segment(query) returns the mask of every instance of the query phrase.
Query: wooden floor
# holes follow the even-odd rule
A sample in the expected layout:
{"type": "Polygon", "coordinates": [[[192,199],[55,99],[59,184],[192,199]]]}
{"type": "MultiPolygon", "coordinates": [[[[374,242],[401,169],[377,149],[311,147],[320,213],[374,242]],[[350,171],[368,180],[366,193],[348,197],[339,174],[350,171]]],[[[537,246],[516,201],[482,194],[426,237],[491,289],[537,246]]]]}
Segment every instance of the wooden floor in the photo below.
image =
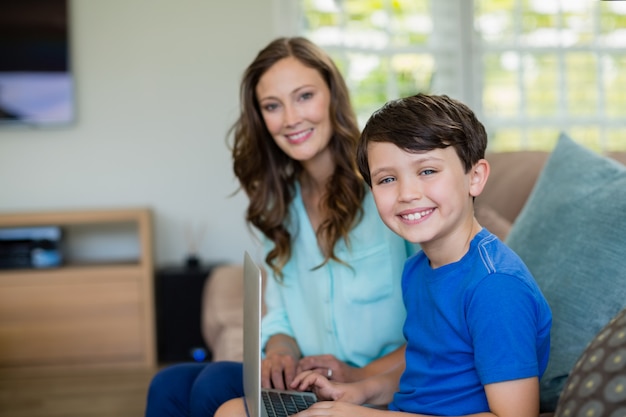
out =
{"type": "Polygon", "coordinates": [[[102,369],[96,370],[0,371],[0,417],[140,417],[144,415],[147,389],[150,381],[156,370],[136,369],[102,369]]]}

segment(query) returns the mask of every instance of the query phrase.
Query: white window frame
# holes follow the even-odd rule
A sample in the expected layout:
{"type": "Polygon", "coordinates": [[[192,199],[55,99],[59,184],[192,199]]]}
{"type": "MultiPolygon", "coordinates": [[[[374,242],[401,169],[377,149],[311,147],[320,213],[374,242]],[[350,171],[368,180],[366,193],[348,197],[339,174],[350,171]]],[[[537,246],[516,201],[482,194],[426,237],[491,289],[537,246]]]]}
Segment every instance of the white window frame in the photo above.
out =
{"type": "MultiPolygon", "coordinates": [[[[540,52],[554,54],[563,67],[567,54],[576,51],[590,52],[601,56],[616,50],[596,44],[574,47],[537,47],[521,46],[515,42],[507,45],[490,45],[482,42],[474,29],[474,0],[430,0],[433,23],[433,34],[427,49],[434,57],[437,64],[437,73],[432,86],[432,93],[450,95],[468,104],[489,129],[518,126],[523,135],[518,148],[523,149],[528,146],[528,134],[535,128],[547,127],[566,132],[573,127],[591,125],[601,126],[601,152],[610,129],[620,129],[626,132],[626,117],[612,118],[607,115],[603,106],[599,106],[595,115],[590,117],[572,117],[567,114],[565,71],[561,74],[559,110],[556,117],[536,118],[529,119],[525,116],[527,108],[521,80],[524,76],[524,68],[520,67],[518,88],[521,99],[519,113],[511,117],[494,117],[483,112],[483,90],[484,84],[482,62],[485,53],[511,50],[520,54],[540,52]]],[[[276,26],[280,35],[298,35],[303,33],[299,23],[303,21],[301,2],[292,0],[274,0],[276,26]]],[[[605,93],[601,77],[596,78],[600,104],[604,102],[603,97],[605,93]]],[[[597,35],[600,25],[600,14],[596,12],[593,17],[594,29],[597,35]]],[[[390,98],[394,97],[394,85],[390,82],[387,86],[387,93],[390,98]]],[[[598,73],[604,73],[604,59],[598,59],[598,73]]],[[[419,46],[415,51],[424,53],[424,46],[419,46]]],[[[342,47],[334,47],[333,52],[341,51],[342,47]]],[[[382,54],[396,52],[382,50],[382,54]]],[[[517,0],[517,5],[521,5],[522,0],[517,0]]]]}

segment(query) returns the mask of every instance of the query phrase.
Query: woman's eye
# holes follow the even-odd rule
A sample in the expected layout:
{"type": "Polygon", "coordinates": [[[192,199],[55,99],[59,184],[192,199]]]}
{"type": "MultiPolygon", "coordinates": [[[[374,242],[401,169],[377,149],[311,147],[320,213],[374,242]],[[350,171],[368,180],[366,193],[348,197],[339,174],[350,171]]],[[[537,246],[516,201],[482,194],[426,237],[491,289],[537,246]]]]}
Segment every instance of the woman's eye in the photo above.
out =
{"type": "Polygon", "coordinates": [[[277,104],[273,103],[269,104],[267,104],[263,106],[263,110],[267,111],[268,112],[274,111],[278,106],[277,104]]]}
{"type": "Polygon", "coordinates": [[[312,98],[313,97],[313,93],[311,92],[306,92],[302,94],[301,97],[302,100],[308,100],[312,98]]]}

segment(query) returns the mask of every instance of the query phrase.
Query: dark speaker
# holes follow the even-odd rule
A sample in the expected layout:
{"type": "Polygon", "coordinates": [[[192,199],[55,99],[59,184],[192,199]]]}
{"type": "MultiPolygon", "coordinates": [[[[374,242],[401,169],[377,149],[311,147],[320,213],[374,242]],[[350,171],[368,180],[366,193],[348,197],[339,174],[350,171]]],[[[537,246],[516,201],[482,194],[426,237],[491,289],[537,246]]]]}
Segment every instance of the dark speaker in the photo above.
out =
{"type": "Polygon", "coordinates": [[[211,353],[204,341],[201,333],[202,295],[205,283],[209,276],[214,265],[194,265],[192,266],[171,266],[157,269],[155,276],[156,328],[157,336],[157,357],[159,363],[186,362],[192,361],[203,362],[211,360],[211,353]]]}

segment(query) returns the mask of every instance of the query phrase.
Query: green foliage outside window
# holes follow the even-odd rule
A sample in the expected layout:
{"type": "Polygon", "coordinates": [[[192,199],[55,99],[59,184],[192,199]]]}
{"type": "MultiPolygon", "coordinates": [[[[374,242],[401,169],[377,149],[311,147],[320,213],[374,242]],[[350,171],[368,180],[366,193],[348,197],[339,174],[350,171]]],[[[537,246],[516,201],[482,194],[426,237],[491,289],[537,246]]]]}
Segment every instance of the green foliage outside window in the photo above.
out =
{"type": "MultiPolygon", "coordinates": [[[[566,0],[474,0],[474,34],[459,34],[460,38],[472,37],[477,43],[471,52],[480,69],[476,82],[481,88],[476,107],[489,132],[491,149],[500,151],[524,148],[550,150],[556,142],[559,132],[565,131],[577,140],[596,150],[626,150],[626,5],[626,1],[566,0]]],[[[303,0],[303,33],[328,51],[338,64],[349,86],[353,103],[362,126],[372,112],[388,100],[421,92],[430,92],[440,64],[435,59],[446,59],[446,55],[435,49],[436,26],[432,0],[303,0]]],[[[448,7],[445,0],[437,0],[439,8],[448,7]]],[[[457,7],[459,2],[450,2],[450,7],[457,7]]],[[[461,45],[463,39],[457,39],[456,45],[461,45]]]]}
{"type": "Polygon", "coordinates": [[[429,91],[434,69],[434,61],[431,54],[427,52],[426,46],[432,24],[428,5],[428,1],[402,0],[384,1],[362,0],[328,1],[314,0],[304,0],[304,30],[305,34],[328,51],[342,71],[350,88],[353,105],[362,127],[370,114],[390,99],[429,91]]]}

